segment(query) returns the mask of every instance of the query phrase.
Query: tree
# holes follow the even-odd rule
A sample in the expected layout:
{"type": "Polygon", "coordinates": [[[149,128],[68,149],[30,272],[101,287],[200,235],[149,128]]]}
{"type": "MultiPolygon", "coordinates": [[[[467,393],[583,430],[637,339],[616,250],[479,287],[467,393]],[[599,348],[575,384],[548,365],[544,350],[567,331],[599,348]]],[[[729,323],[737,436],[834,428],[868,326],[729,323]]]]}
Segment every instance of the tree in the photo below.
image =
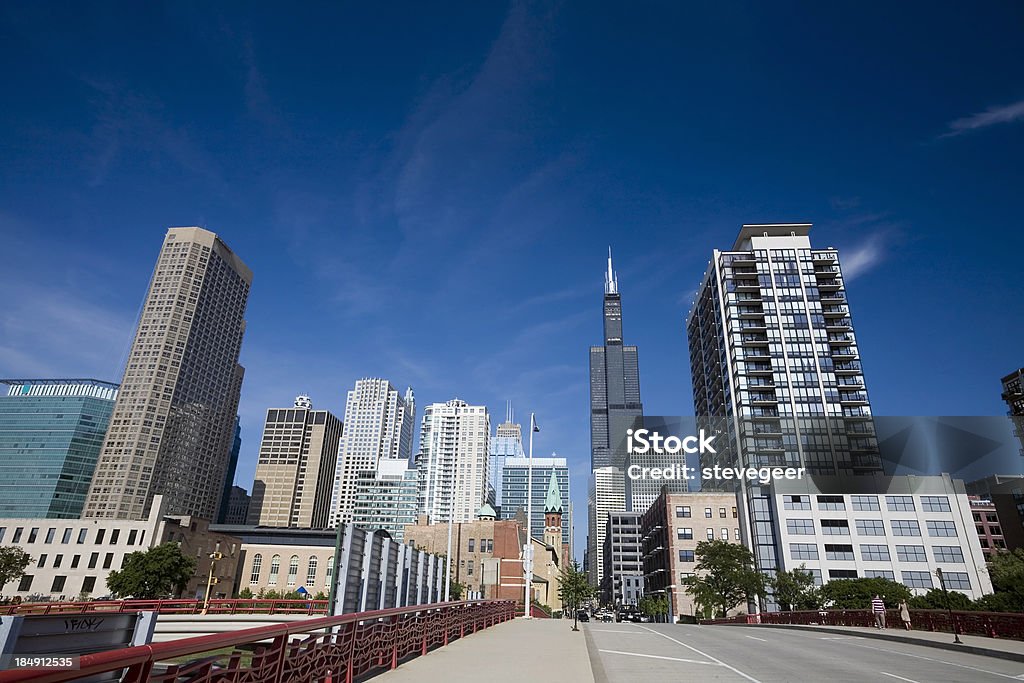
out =
{"type": "Polygon", "coordinates": [[[21,548],[16,546],[0,547],[0,589],[7,583],[19,579],[24,575],[24,571],[29,565],[32,562],[33,558],[21,548]]]}
{"type": "Polygon", "coordinates": [[[254,595],[250,588],[246,587],[241,590],[238,595],[238,599],[244,599],[246,600],[253,599],[254,595]]]}
{"type": "Polygon", "coordinates": [[[456,602],[462,598],[465,587],[464,585],[450,578],[449,581],[449,599],[456,602]]]}
{"type": "MultiPolygon", "coordinates": [[[[911,597],[908,602],[909,607],[915,609],[926,609],[943,610],[947,609],[946,595],[940,588],[933,588],[924,595],[911,597]]],[[[974,603],[965,595],[957,591],[948,591],[949,609],[961,611],[976,609],[974,603]]]]}
{"type": "Polygon", "coordinates": [[[996,594],[1003,596],[998,599],[999,603],[1010,608],[1008,611],[1020,612],[1024,611],[1024,549],[1018,547],[1012,551],[1000,552],[993,557],[987,566],[996,594]]]}
{"type": "Polygon", "coordinates": [[[839,609],[869,609],[874,596],[879,595],[888,607],[894,608],[903,600],[909,600],[912,594],[909,588],[892,580],[881,578],[858,578],[856,579],[834,579],[823,585],[819,590],[823,605],[839,609]]]}
{"type": "Polygon", "coordinates": [[[594,588],[590,585],[587,575],[581,571],[578,562],[574,561],[562,567],[559,577],[559,586],[558,593],[565,609],[571,609],[574,619],[573,630],[578,632],[577,615],[577,609],[591,599],[595,593],[594,588]]]}
{"type": "Polygon", "coordinates": [[[765,593],[765,577],[755,569],[753,556],[750,550],[739,544],[720,540],[699,541],[696,550],[696,573],[684,581],[685,589],[700,606],[712,608],[722,617],[738,605],[765,593]]]}
{"type": "Polygon", "coordinates": [[[780,571],[767,580],[773,591],[775,599],[782,611],[805,610],[817,610],[820,606],[820,597],[819,592],[815,586],[814,576],[803,563],[801,566],[790,571],[780,571]]]}
{"type": "Polygon", "coordinates": [[[197,566],[195,558],[184,555],[177,544],[169,542],[145,551],[134,552],[125,556],[121,570],[111,571],[107,579],[107,585],[113,593],[119,596],[130,596],[142,599],[155,599],[171,594],[180,593],[194,574],[197,566]]]}
{"type": "Polygon", "coordinates": [[[669,606],[667,596],[652,596],[645,596],[641,598],[638,606],[641,613],[655,620],[668,614],[669,606]]]}

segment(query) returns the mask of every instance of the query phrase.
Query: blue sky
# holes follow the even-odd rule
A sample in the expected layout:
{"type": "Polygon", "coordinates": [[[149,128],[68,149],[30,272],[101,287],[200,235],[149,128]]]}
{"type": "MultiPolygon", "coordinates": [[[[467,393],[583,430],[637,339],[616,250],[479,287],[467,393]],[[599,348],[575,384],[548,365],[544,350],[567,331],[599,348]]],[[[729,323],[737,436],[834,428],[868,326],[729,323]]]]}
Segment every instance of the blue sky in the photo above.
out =
{"type": "Polygon", "coordinates": [[[685,414],[692,409],[683,320],[712,248],[729,248],[742,222],[813,222],[813,243],[841,248],[872,401],[877,414],[1000,415],[999,377],[1024,363],[1021,314],[1024,195],[1024,8],[1015,2],[963,3],[652,3],[503,3],[277,6],[165,4],[4,3],[0,8],[0,160],[0,376],[88,376],[117,381],[165,228],[199,224],[220,234],[255,272],[242,360],[248,370],[242,396],[243,450],[237,483],[251,485],[263,411],[308,391],[317,405],[342,413],[345,392],[359,376],[382,376],[415,390],[420,404],[457,397],[491,406],[497,422],[510,398],[521,416],[535,409],[541,427],[534,453],[566,455],[572,465],[578,548],[583,546],[588,452],[587,346],[601,340],[602,273],[607,245],[613,246],[623,294],[625,339],[640,346],[642,393],[648,414],[685,414]]]}

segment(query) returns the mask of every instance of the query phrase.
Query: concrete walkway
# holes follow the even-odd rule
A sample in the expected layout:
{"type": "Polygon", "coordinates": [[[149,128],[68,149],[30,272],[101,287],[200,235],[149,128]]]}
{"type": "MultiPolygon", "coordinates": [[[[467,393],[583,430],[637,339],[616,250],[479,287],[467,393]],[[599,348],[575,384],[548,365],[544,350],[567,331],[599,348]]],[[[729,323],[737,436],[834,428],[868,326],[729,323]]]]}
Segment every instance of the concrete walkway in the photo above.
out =
{"type": "Polygon", "coordinates": [[[583,628],[573,633],[571,620],[517,618],[460,639],[401,665],[396,669],[372,678],[374,683],[391,683],[435,681],[455,682],[522,683],[526,681],[557,681],[588,682],[594,680],[583,628]]]}
{"type": "Polygon", "coordinates": [[[747,625],[718,625],[704,628],[738,627],[754,629],[777,628],[792,629],[825,633],[838,636],[871,638],[958,651],[1020,662],[1024,662],[1024,641],[967,635],[960,635],[961,645],[954,644],[954,637],[953,633],[894,629],[888,628],[883,630],[867,627],[853,627],[802,625],[760,624],[749,624],[747,625]]]}

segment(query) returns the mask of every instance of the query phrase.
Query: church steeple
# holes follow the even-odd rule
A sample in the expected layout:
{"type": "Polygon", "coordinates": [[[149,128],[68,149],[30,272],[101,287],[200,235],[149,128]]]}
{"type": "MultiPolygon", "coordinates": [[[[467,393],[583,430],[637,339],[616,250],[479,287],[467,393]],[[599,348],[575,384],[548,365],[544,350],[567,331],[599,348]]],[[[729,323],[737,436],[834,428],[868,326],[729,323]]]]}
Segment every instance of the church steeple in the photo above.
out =
{"type": "Polygon", "coordinates": [[[563,504],[556,476],[554,469],[552,469],[545,501],[545,505],[544,510],[546,514],[556,512],[560,514],[563,512],[563,504]]]}

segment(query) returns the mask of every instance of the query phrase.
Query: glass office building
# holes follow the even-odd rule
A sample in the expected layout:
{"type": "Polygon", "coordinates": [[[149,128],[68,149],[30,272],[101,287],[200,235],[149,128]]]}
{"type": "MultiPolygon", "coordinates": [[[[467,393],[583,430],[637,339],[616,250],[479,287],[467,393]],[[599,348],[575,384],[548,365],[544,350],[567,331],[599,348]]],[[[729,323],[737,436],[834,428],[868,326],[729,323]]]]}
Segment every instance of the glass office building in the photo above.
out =
{"type": "Polygon", "coordinates": [[[82,510],[118,392],[118,385],[90,379],[0,379],[0,518],[78,518],[82,510]]]}
{"type": "MultiPolygon", "coordinates": [[[[571,500],[569,489],[569,473],[566,459],[558,457],[533,458],[532,477],[529,473],[529,458],[521,457],[509,457],[504,460],[501,491],[502,500],[501,519],[514,519],[518,510],[527,508],[527,480],[532,482],[532,493],[531,536],[543,540],[545,525],[545,501],[551,476],[553,471],[557,481],[560,495],[563,501],[571,500]]],[[[570,544],[570,522],[569,515],[562,515],[562,529],[563,543],[570,544]]]]}

